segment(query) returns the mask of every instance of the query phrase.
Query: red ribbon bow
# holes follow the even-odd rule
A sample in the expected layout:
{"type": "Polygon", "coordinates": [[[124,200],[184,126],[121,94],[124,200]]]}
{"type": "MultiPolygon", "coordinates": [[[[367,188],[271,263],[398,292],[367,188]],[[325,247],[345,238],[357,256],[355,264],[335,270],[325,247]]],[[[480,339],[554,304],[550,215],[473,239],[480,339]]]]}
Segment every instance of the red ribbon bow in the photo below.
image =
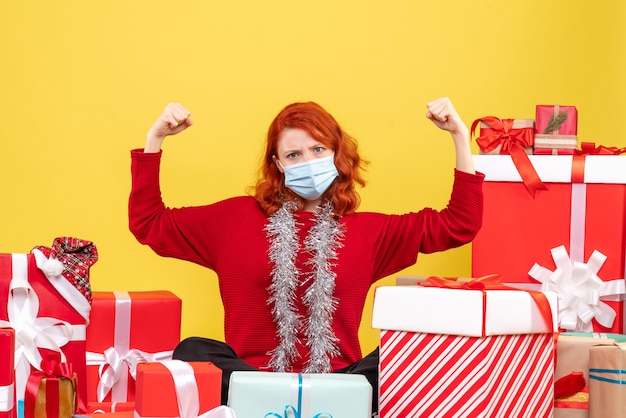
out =
{"type": "MultiPolygon", "coordinates": [[[[24,403],[24,418],[35,418],[35,407],[37,403],[37,396],[42,380],[46,377],[46,417],[51,418],[59,417],[59,378],[66,378],[72,380],[75,391],[76,391],[77,382],[70,363],[62,363],[56,355],[50,355],[41,360],[41,371],[36,371],[32,372],[28,379],[26,387],[24,403]]],[[[75,392],[74,405],[74,410],[77,411],[79,407],[78,394],[75,392]]]]}
{"type": "Polygon", "coordinates": [[[539,291],[517,288],[504,285],[501,280],[501,276],[497,274],[494,274],[464,282],[432,276],[423,281],[419,282],[418,284],[425,287],[432,287],[471,290],[478,290],[482,291],[483,297],[483,311],[482,336],[486,336],[486,325],[485,321],[486,315],[486,290],[511,290],[527,292],[533,299],[538,308],[548,330],[553,330],[553,317],[550,305],[545,294],[539,291]]]}
{"type": "Polygon", "coordinates": [[[534,136],[532,129],[512,129],[514,119],[501,119],[492,116],[488,116],[475,120],[472,124],[470,131],[473,135],[478,124],[482,122],[489,126],[490,129],[481,130],[481,135],[476,140],[479,146],[483,152],[491,152],[499,146],[501,146],[500,155],[510,155],[522,179],[524,185],[534,199],[537,190],[547,190],[547,188],[540,179],[523,147],[533,146],[534,140],[534,136]]]}
{"type": "Polygon", "coordinates": [[[63,362],[59,360],[58,356],[53,355],[44,357],[42,360],[40,366],[45,377],[63,377],[71,379],[73,378],[73,372],[71,363],[63,362]]]}
{"type": "Polygon", "coordinates": [[[581,142],[581,150],[576,150],[576,155],[618,155],[626,153],[626,148],[608,147],[601,145],[596,146],[594,142],[581,142]]]}

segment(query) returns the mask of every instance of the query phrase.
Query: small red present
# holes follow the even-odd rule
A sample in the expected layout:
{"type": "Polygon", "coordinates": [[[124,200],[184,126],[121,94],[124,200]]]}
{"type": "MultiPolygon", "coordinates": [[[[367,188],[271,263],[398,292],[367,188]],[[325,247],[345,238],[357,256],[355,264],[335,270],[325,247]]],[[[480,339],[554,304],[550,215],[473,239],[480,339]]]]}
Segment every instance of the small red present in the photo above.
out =
{"type": "Polygon", "coordinates": [[[182,300],[169,291],[145,291],[141,292],[93,292],[91,322],[87,330],[87,402],[132,402],[135,398],[135,366],[141,362],[153,362],[171,359],[173,351],[180,339],[182,300]]]}
{"type": "Polygon", "coordinates": [[[15,344],[15,334],[13,329],[9,328],[0,328],[0,418],[16,418],[16,412],[15,385],[14,364],[15,344]]]}
{"type": "Polygon", "coordinates": [[[534,146],[536,155],[546,155],[549,151],[549,155],[572,155],[573,152],[566,154],[578,148],[577,123],[577,110],[575,106],[546,105],[536,105],[535,130],[535,141],[534,146]]]}
{"type": "MultiPolygon", "coordinates": [[[[0,254],[0,298],[5,304],[0,311],[0,326],[13,328],[16,332],[15,347],[16,351],[15,366],[16,397],[19,402],[24,399],[26,384],[30,373],[40,369],[42,358],[51,355],[59,355],[62,361],[69,363],[77,375],[79,400],[83,400],[86,394],[85,377],[85,334],[91,308],[90,301],[91,295],[88,275],[89,269],[98,259],[97,249],[93,243],[69,237],[62,237],[54,240],[52,248],[42,247],[35,247],[30,254],[0,254]]],[[[79,402],[79,412],[83,412],[83,404],[79,402]]]]}
{"type": "Polygon", "coordinates": [[[495,117],[489,116],[476,120],[472,126],[472,133],[478,125],[480,129],[478,138],[476,140],[479,146],[481,154],[497,155],[502,154],[509,154],[512,147],[518,145],[524,150],[526,154],[532,154],[534,141],[534,120],[530,119],[499,119],[495,117]]]}
{"type": "Polygon", "coordinates": [[[581,315],[575,326],[584,325],[582,331],[624,333],[624,304],[623,300],[626,244],[626,182],[625,158],[614,155],[530,156],[531,162],[549,189],[538,194],[535,199],[529,198],[513,163],[508,156],[474,156],[475,170],[485,173],[483,225],[472,244],[472,276],[480,276],[496,272],[502,275],[506,283],[541,284],[528,273],[536,265],[549,269],[550,282],[560,286],[559,299],[581,315]],[[610,325],[598,323],[598,319],[607,315],[607,307],[613,311],[614,320],[610,325]],[[575,287],[577,299],[570,298],[567,290],[575,287]],[[584,302],[585,309],[572,305],[576,301],[584,302]],[[559,280],[558,275],[569,277],[573,280],[559,280]],[[563,266],[557,266],[554,256],[563,266]]]}
{"type": "Polygon", "coordinates": [[[29,377],[26,390],[24,402],[24,418],[72,418],[77,410],[78,400],[76,375],[72,370],[71,364],[60,362],[53,356],[42,359],[41,366],[42,371],[34,371],[29,377]]]}
{"type": "Polygon", "coordinates": [[[573,136],[577,135],[577,110],[575,106],[549,105],[536,105],[535,128],[535,135],[552,135],[556,137],[566,135],[573,136]]]}
{"type": "Polygon", "coordinates": [[[170,360],[157,363],[142,363],[137,366],[136,397],[136,417],[176,417],[191,416],[196,417],[219,406],[221,394],[222,371],[210,362],[185,362],[177,360],[170,360]],[[178,407],[186,409],[181,411],[178,407]]]}
{"type": "Polygon", "coordinates": [[[476,141],[480,148],[480,154],[490,154],[509,155],[513,162],[529,194],[534,197],[537,191],[546,189],[530,161],[527,154],[532,154],[532,149],[534,142],[534,121],[526,119],[501,119],[492,116],[488,116],[475,120],[472,124],[470,131],[473,134],[477,126],[480,124],[480,134],[476,141]]]}

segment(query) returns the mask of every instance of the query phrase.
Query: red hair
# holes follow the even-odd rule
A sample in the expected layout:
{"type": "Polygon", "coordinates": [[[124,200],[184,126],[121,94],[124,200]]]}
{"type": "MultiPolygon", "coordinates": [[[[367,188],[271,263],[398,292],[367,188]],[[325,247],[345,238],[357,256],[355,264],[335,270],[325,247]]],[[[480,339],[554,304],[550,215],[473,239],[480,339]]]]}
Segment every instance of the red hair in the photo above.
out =
{"type": "Polygon", "coordinates": [[[277,152],[278,141],[284,128],[296,128],[307,132],[310,136],[326,146],[334,150],[334,162],[339,174],[327,191],[323,194],[322,199],[326,198],[331,200],[335,214],[341,216],[352,213],[356,210],[360,202],[360,198],[355,188],[355,183],[365,187],[365,181],[361,173],[363,167],[367,162],[361,159],[358,153],[356,140],[344,132],[331,114],[314,102],[292,103],[282,109],[272,122],[268,130],[266,148],[254,194],[257,201],[266,214],[270,215],[280,208],[285,200],[292,200],[296,202],[301,210],[304,206],[303,200],[284,185],[283,175],[278,169],[273,159],[277,152]]]}

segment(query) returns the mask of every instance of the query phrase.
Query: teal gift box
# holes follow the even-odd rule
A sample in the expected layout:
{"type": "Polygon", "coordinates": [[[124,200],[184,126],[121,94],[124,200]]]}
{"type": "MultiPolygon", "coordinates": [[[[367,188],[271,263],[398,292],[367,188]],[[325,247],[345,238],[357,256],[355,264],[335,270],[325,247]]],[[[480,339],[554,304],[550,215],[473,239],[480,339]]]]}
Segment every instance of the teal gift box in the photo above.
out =
{"type": "Polygon", "coordinates": [[[234,410],[238,418],[283,418],[290,417],[313,418],[371,418],[372,387],[363,375],[286,373],[275,372],[235,371],[230,376],[228,406],[234,410]]]}

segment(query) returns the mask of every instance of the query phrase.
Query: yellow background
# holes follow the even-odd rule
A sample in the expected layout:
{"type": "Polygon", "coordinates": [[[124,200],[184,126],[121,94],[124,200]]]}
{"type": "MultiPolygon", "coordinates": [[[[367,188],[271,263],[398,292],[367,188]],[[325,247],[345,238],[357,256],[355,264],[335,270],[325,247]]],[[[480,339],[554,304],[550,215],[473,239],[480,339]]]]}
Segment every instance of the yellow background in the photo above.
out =
{"type": "MultiPolygon", "coordinates": [[[[579,112],[579,139],[611,146],[623,146],[626,87],[626,2],[615,0],[596,2],[561,0],[496,1],[492,0],[390,1],[162,1],[0,1],[0,180],[0,248],[2,252],[28,252],[34,245],[50,245],[55,236],[71,235],[96,242],[101,257],[90,274],[94,290],[171,290],[183,299],[183,338],[194,334],[222,339],[222,311],[214,273],[189,263],[160,257],[138,244],[128,230],[126,207],[130,185],[129,149],[143,147],[146,132],[168,101],[179,101],[191,110],[196,123],[187,133],[166,140],[162,174],[163,196],[169,206],[202,204],[242,193],[253,183],[267,125],[284,104],[309,99],[325,106],[359,142],[363,157],[371,161],[361,210],[404,213],[424,206],[443,207],[449,195],[454,161],[451,140],[424,118],[425,103],[440,96],[449,96],[468,125],[477,117],[493,115],[503,118],[534,118],[535,104],[575,105],[579,112]]],[[[404,274],[470,275],[470,245],[444,253],[422,257],[404,274]]],[[[377,345],[377,331],[371,328],[371,297],[365,311],[361,332],[364,352],[377,345]]]]}

